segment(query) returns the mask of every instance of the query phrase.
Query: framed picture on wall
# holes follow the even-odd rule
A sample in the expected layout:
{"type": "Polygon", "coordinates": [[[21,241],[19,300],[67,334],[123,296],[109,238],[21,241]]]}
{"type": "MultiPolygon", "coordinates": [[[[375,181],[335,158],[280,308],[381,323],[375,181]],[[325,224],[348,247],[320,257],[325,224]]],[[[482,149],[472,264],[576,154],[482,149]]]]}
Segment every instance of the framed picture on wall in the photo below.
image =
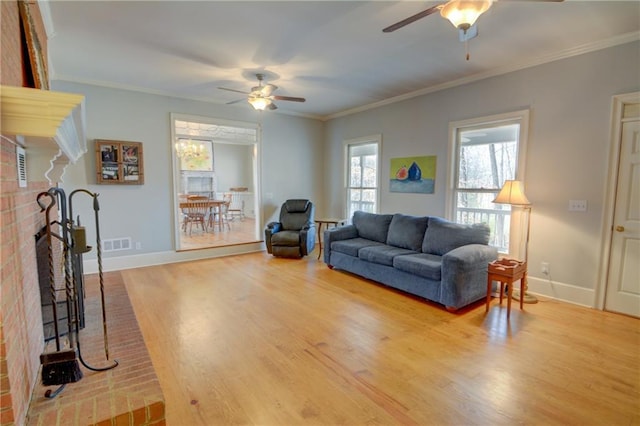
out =
{"type": "Polygon", "coordinates": [[[436,166],[437,156],[418,156],[412,157],[392,158],[390,161],[390,192],[415,193],[434,194],[436,166]]]}
{"type": "Polygon", "coordinates": [[[203,140],[179,139],[178,144],[179,149],[183,151],[180,156],[180,168],[184,171],[213,171],[214,169],[213,154],[214,156],[212,142],[203,140]]]}
{"type": "Polygon", "coordinates": [[[106,140],[95,140],[96,162],[96,173],[97,183],[102,184],[144,184],[143,163],[143,151],[141,142],[133,142],[106,140]]]}
{"type": "Polygon", "coordinates": [[[30,9],[30,3],[24,0],[19,0],[18,4],[21,22],[24,29],[24,38],[29,58],[28,63],[24,63],[31,69],[31,74],[33,81],[33,87],[38,89],[49,90],[49,83],[47,63],[36,29],[30,9]]]}

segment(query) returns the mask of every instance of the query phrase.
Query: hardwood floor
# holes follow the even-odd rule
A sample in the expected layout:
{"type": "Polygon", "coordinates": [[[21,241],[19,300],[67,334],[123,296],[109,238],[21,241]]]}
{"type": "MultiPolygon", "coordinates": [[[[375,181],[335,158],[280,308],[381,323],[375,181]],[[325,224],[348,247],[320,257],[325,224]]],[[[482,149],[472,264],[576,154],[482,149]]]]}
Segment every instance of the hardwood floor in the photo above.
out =
{"type": "Polygon", "coordinates": [[[500,307],[495,299],[487,315],[482,302],[453,315],[440,307],[345,273],[329,269],[312,254],[302,260],[278,259],[264,253],[253,254],[121,271],[165,396],[167,425],[212,425],[235,424],[281,425],[309,424],[380,425],[468,425],[525,424],[623,425],[640,424],[640,320],[545,299],[520,311],[515,304],[508,323],[505,306],[500,307]]]}
{"type": "Polygon", "coordinates": [[[256,223],[255,219],[247,217],[241,220],[237,218],[229,221],[229,227],[226,226],[220,231],[217,226],[208,227],[206,232],[203,232],[201,228],[194,226],[190,233],[183,231],[180,232],[180,246],[181,250],[190,250],[239,244],[250,243],[259,241],[263,238],[260,233],[256,238],[256,223]]]}

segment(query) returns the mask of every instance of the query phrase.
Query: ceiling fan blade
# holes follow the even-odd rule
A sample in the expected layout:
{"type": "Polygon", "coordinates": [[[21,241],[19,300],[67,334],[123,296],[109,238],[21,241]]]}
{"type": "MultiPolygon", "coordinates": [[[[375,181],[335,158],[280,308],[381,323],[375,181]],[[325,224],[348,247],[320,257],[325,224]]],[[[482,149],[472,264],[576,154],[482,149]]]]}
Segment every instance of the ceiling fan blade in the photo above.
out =
{"type": "Polygon", "coordinates": [[[248,92],[232,89],[222,87],[218,87],[218,89],[223,90],[239,93],[245,94],[249,94],[248,92]]]}
{"type": "Polygon", "coordinates": [[[392,32],[397,30],[416,21],[439,11],[443,4],[440,4],[427,9],[396,23],[385,28],[382,31],[386,33],[392,32]]]}
{"type": "Polygon", "coordinates": [[[243,99],[240,99],[232,101],[226,103],[226,105],[236,104],[237,103],[242,102],[248,100],[245,98],[241,98],[243,99]]]}
{"type": "Polygon", "coordinates": [[[277,96],[271,96],[272,99],[279,100],[287,101],[300,102],[304,102],[307,100],[304,98],[297,97],[283,96],[279,96],[275,95],[277,96]]]}

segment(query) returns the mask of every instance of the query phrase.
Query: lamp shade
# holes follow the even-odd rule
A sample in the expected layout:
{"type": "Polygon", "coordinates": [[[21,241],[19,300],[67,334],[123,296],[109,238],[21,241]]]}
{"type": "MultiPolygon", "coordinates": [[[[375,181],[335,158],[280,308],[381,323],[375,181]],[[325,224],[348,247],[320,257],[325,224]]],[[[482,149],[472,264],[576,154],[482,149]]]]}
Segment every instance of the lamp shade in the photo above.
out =
{"type": "Polygon", "coordinates": [[[248,99],[248,101],[252,106],[254,109],[263,111],[271,102],[270,100],[263,97],[252,97],[248,99]]]}
{"type": "Polygon", "coordinates": [[[524,186],[522,182],[517,180],[506,180],[502,188],[497,196],[492,202],[500,204],[521,205],[531,205],[524,192],[524,186]]]}
{"type": "Polygon", "coordinates": [[[492,4],[492,0],[452,0],[445,4],[440,11],[441,15],[447,19],[457,28],[465,30],[465,31],[473,25],[481,14],[488,10],[492,4]]]}

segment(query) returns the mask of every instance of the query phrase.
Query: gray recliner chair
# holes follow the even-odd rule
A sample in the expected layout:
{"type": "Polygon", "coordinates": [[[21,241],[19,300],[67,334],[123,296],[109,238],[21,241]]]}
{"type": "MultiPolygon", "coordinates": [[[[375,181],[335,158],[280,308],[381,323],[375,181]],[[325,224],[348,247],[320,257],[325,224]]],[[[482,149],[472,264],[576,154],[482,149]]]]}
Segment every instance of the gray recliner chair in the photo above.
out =
{"type": "Polygon", "coordinates": [[[265,230],[265,240],[268,253],[272,254],[279,257],[293,257],[300,258],[308,254],[313,251],[315,245],[316,235],[316,229],[314,220],[315,208],[311,201],[303,199],[290,199],[283,204],[280,211],[279,222],[272,222],[268,224],[265,230]]]}

